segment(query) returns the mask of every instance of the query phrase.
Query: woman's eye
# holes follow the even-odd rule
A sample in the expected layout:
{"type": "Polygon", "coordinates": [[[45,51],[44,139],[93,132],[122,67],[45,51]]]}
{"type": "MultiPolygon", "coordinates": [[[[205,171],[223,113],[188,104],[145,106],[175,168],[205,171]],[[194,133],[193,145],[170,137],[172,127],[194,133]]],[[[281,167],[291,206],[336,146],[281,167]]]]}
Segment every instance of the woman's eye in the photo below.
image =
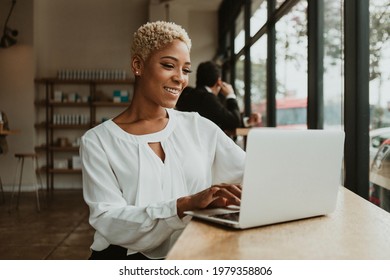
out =
{"type": "Polygon", "coordinates": [[[173,69],[175,67],[171,64],[169,64],[161,63],[162,66],[169,69],[173,69]]]}
{"type": "MultiPolygon", "coordinates": [[[[161,63],[162,66],[167,69],[171,70],[175,68],[175,65],[167,63],[161,63]]],[[[188,68],[183,68],[182,70],[184,74],[188,75],[188,74],[192,73],[192,70],[188,68]]]]}

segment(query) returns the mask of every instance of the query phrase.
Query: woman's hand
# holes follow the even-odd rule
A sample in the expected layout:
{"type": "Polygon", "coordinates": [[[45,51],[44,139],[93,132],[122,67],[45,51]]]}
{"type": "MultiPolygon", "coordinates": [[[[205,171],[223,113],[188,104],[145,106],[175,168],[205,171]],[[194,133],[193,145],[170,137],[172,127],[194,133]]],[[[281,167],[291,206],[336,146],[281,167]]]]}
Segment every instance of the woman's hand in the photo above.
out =
{"type": "Polygon", "coordinates": [[[177,201],[177,213],[180,218],[184,216],[183,212],[186,211],[199,209],[219,207],[225,207],[229,205],[240,205],[241,193],[241,186],[232,184],[222,184],[220,185],[214,185],[200,192],[193,195],[180,198],[177,201]]]}

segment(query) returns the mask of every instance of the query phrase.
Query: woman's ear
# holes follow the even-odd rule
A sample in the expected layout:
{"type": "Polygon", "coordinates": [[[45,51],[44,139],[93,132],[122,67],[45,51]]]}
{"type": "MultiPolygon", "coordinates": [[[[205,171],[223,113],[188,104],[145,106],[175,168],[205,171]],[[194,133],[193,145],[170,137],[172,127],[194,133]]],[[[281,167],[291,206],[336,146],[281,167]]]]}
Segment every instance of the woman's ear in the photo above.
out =
{"type": "Polygon", "coordinates": [[[143,64],[143,60],[137,55],[135,55],[132,59],[131,65],[134,76],[140,76],[142,72],[143,64]]]}

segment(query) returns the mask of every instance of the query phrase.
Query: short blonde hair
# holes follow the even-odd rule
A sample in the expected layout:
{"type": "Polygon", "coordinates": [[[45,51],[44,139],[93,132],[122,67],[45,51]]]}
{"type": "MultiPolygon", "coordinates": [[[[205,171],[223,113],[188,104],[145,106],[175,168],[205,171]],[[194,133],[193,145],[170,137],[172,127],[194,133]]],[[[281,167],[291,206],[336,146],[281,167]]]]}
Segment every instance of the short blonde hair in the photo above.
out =
{"type": "Polygon", "coordinates": [[[159,21],[154,22],[149,22],[141,26],[134,34],[133,41],[131,49],[131,56],[138,55],[143,59],[146,60],[152,51],[160,49],[173,42],[173,40],[178,39],[184,42],[187,46],[190,51],[191,47],[191,41],[187,33],[181,26],[171,22],[159,21]]]}

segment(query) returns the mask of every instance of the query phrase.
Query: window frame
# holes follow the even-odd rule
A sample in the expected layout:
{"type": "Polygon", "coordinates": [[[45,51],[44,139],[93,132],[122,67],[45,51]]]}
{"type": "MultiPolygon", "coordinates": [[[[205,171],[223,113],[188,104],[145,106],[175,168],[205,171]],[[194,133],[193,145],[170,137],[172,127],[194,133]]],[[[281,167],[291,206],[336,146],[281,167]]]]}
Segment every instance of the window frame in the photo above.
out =
{"type": "MultiPolygon", "coordinates": [[[[223,71],[229,71],[232,84],[235,79],[235,64],[240,56],[245,55],[245,71],[244,75],[245,87],[245,115],[249,115],[251,111],[251,64],[250,47],[265,34],[267,34],[267,106],[266,112],[267,126],[276,127],[276,83],[275,60],[275,23],[300,1],[307,1],[308,25],[308,89],[307,128],[312,129],[324,129],[324,100],[323,83],[324,69],[323,65],[324,55],[324,42],[323,38],[324,22],[324,0],[313,1],[303,0],[286,0],[276,9],[276,0],[267,0],[267,21],[251,38],[250,34],[251,0],[223,0],[219,9],[220,22],[219,33],[222,39],[230,31],[230,52],[221,46],[218,50],[225,54],[224,58],[223,71]],[[234,51],[234,23],[238,14],[244,8],[244,21],[246,30],[245,45],[236,55],[234,51]],[[226,21],[232,23],[226,25],[226,21]]],[[[369,171],[369,103],[368,99],[369,67],[369,1],[347,1],[343,1],[345,27],[343,31],[344,39],[344,129],[346,134],[344,162],[344,178],[343,185],[364,198],[368,199],[369,171]]]]}

